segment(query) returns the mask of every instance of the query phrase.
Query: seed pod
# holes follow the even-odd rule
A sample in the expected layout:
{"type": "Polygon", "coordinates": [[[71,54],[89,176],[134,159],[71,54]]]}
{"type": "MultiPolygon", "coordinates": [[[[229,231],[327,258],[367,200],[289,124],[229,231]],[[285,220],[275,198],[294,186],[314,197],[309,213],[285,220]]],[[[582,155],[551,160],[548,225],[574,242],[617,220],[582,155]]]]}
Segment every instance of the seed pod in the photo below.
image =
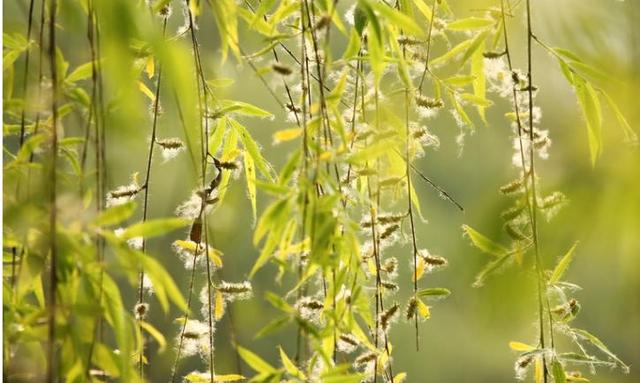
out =
{"type": "Polygon", "coordinates": [[[179,149],[183,147],[184,145],[182,141],[180,139],[176,138],[167,138],[165,139],[160,139],[155,141],[158,145],[165,149],[179,149]]]}
{"type": "Polygon", "coordinates": [[[533,360],[533,356],[531,355],[525,355],[521,357],[516,361],[518,367],[521,368],[525,368],[529,366],[533,360]]]}
{"type": "Polygon", "coordinates": [[[401,227],[397,224],[387,227],[382,233],[381,232],[380,239],[387,239],[389,237],[401,227]]]}
{"type": "Polygon", "coordinates": [[[128,186],[124,187],[121,187],[115,190],[108,193],[108,197],[112,199],[117,199],[134,197],[141,190],[137,187],[128,186]]]}
{"type": "Polygon", "coordinates": [[[551,140],[547,137],[542,137],[534,141],[534,143],[533,144],[535,149],[540,150],[544,148],[549,146],[551,144],[551,140]]]}
{"type": "Polygon", "coordinates": [[[387,259],[382,266],[382,270],[389,274],[391,274],[395,272],[397,268],[398,263],[397,259],[392,257],[392,258],[387,259]]]}
{"type": "Polygon", "coordinates": [[[342,334],[339,336],[339,340],[346,343],[357,347],[359,344],[358,340],[353,336],[349,334],[342,334]]]}
{"type": "Polygon", "coordinates": [[[426,264],[435,267],[440,266],[444,266],[448,263],[446,259],[442,257],[436,255],[432,255],[428,254],[430,255],[423,256],[423,258],[426,264]]]}
{"type": "Polygon", "coordinates": [[[538,88],[536,86],[532,85],[524,87],[523,87],[518,90],[522,92],[527,92],[529,91],[534,92],[538,90],[538,88]]]}
{"type": "Polygon", "coordinates": [[[497,52],[487,51],[488,52],[483,52],[483,57],[489,59],[496,59],[505,55],[506,53],[506,51],[501,52],[497,52]]]}
{"type": "Polygon", "coordinates": [[[284,106],[290,111],[296,113],[301,113],[302,111],[303,110],[299,107],[290,103],[288,103],[284,106]]]}
{"type": "Polygon", "coordinates": [[[197,244],[201,242],[202,226],[202,222],[200,218],[198,217],[193,223],[190,232],[190,237],[189,235],[190,240],[196,243],[197,244]]]}
{"type": "Polygon", "coordinates": [[[149,307],[147,303],[139,303],[135,305],[134,309],[134,313],[136,320],[144,320],[148,311],[148,307],[149,307]]]}
{"type": "Polygon", "coordinates": [[[506,232],[512,239],[520,241],[526,240],[527,238],[514,224],[510,223],[506,223],[504,226],[504,229],[506,232]]]}
{"type": "Polygon", "coordinates": [[[571,314],[573,317],[577,316],[581,308],[581,306],[577,300],[575,299],[571,299],[569,302],[569,307],[571,314]]]}
{"type": "Polygon", "coordinates": [[[522,206],[516,206],[502,212],[501,214],[501,218],[506,221],[510,221],[520,216],[524,209],[524,207],[522,206]]]}
{"type": "Polygon", "coordinates": [[[170,4],[167,4],[165,5],[159,9],[158,13],[161,17],[168,18],[171,16],[172,12],[172,8],[170,4]]]}
{"type": "Polygon", "coordinates": [[[218,163],[218,167],[221,169],[230,170],[234,170],[238,169],[238,165],[236,162],[232,161],[221,161],[218,163]]]}
{"type": "Polygon", "coordinates": [[[427,134],[427,130],[425,129],[418,129],[412,133],[412,136],[417,139],[419,139],[426,135],[427,134]]]}
{"type": "Polygon", "coordinates": [[[367,352],[357,357],[353,363],[357,366],[367,365],[366,364],[374,362],[377,358],[377,354],[374,352],[367,352]]]}
{"type": "Polygon", "coordinates": [[[514,193],[521,191],[523,184],[522,180],[515,180],[513,181],[500,187],[500,191],[501,193],[506,195],[514,193]]]}
{"type": "Polygon", "coordinates": [[[378,221],[379,223],[384,225],[394,223],[400,222],[402,219],[406,217],[406,214],[402,214],[400,215],[384,215],[378,216],[378,221]]]}
{"type": "Polygon", "coordinates": [[[184,338],[189,339],[199,339],[202,335],[201,333],[194,331],[187,331],[185,330],[183,334],[184,338]]]}
{"type": "Polygon", "coordinates": [[[329,26],[331,23],[331,16],[327,14],[325,14],[321,16],[315,25],[315,29],[320,30],[324,28],[329,26]]]}
{"type": "Polygon", "coordinates": [[[218,291],[224,294],[229,295],[237,295],[249,293],[252,291],[250,281],[246,281],[239,283],[232,283],[223,281],[220,285],[216,287],[218,291]]]}
{"type": "Polygon", "coordinates": [[[397,40],[398,44],[406,46],[410,46],[422,44],[422,41],[421,41],[414,39],[411,38],[407,36],[400,36],[397,40]]]}
{"type": "Polygon", "coordinates": [[[303,300],[300,304],[300,306],[308,309],[315,310],[320,310],[324,308],[324,304],[317,300],[310,299],[306,300],[303,300]]]}
{"type": "Polygon", "coordinates": [[[388,329],[390,323],[398,311],[399,305],[396,303],[388,309],[381,313],[379,318],[380,326],[384,332],[388,329]]]}
{"type": "Polygon", "coordinates": [[[388,290],[394,291],[398,290],[398,285],[392,282],[386,281],[381,281],[380,283],[382,287],[388,290]]]}
{"type": "Polygon", "coordinates": [[[567,201],[565,195],[559,192],[555,192],[550,195],[544,198],[538,202],[538,207],[542,209],[546,209],[554,207],[559,205],[567,201]]]}
{"type": "Polygon", "coordinates": [[[405,318],[408,320],[412,319],[416,314],[417,312],[417,304],[418,306],[417,300],[415,297],[411,297],[409,301],[408,302],[405,312],[405,318]]]}
{"type": "Polygon", "coordinates": [[[291,68],[279,62],[274,62],[272,65],[272,69],[276,72],[281,75],[286,76],[290,75],[293,72],[291,68]]]}
{"type": "Polygon", "coordinates": [[[419,94],[415,96],[415,101],[418,106],[429,109],[441,108],[444,107],[444,102],[440,99],[436,99],[428,97],[419,94]]]}

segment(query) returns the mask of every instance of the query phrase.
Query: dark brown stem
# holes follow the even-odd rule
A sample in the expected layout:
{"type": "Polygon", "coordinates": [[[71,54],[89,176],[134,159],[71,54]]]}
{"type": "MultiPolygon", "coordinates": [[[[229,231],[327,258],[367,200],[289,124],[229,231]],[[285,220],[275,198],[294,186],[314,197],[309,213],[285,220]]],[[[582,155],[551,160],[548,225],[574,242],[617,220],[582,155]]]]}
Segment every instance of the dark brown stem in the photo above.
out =
{"type": "MultiPolygon", "coordinates": [[[[145,174],[143,205],[143,212],[142,223],[148,219],[149,205],[149,198],[150,180],[154,150],[156,142],[158,115],[162,76],[162,64],[159,64],[158,75],[156,83],[155,96],[153,102],[153,116],[151,136],[148,153],[145,174]]],[[[141,268],[139,273],[138,290],[138,304],[144,303],[144,269],[141,268]]],[[[140,377],[144,376],[144,336],[143,343],[140,347],[140,353],[138,363],[140,377]]],[[[147,242],[143,237],[141,251],[145,254],[147,242]]],[[[166,32],[167,19],[165,18],[163,22],[163,39],[166,32]]]]}
{"type": "Polygon", "coordinates": [[[433,26],[435,22],[438,0],[433,0],[432,7],[431,6],[432,13],[430,22],[429,27],[427,41],[427,48],[425,62],[425,68],[421,76],[418,88],[420,93],[422,94],[422,89],[423,83],[425,79],[426,74],[429,70],[429,62],[431,46],[433,26]]]}
{"type": "Polygon", "coordinates": [[[56,205],[57,201],[57,172],[58,150],[58,135],[57,131],[58,117],[58,80],[56,60],[56,43],[55,26],[56,22],[57,0],[51,0],[50,7],[49,34],[49,55],[52,84],[52,98],[51,102],[52,122],[52,137],[50,183],[50,193],[49,197],[50,209],[49,223],[50,229],[50,275],[49,296],[50,302],[48,310],[48,332],[47,365],[46,382],[53,383],[55,379],[55,340],[56,336],[55,321],[55,316],[57,308],[57,247],[57,209],[56,205]]]}

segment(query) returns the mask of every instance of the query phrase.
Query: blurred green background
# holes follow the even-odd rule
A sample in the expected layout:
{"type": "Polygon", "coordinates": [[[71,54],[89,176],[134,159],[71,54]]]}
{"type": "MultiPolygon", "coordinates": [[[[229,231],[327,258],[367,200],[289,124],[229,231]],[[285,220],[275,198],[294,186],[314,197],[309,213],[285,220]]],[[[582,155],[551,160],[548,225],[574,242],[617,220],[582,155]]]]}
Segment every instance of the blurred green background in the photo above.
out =
{"type": "MultiPolygon", "coordinates": [[[[418,226],[419,243],[450,260],[449,269],[426,277],[423,285],[448,287],[453,293],[450,298],[433,306],[431,318],[421,326],[420,352],[414,350],[412,325],[399,324],[391,332],[394,348],[394,371],[407,371],[410,382],[504,382],[513,380],[515,353],[508,348],[509,340],[536,343],[535,278],[530,270],[515,266],[489,280],[482,289],[470,287],[475,275],[488,260],[462,237],[461,224],[467,224],[492,237],[508,240],[501,230],[499,214],[509,202],[498,193],[498,187],[515,177],[511,163],[511,134],[503,116],[510,106],[500,101],[488,110],[488,126],[479,126],[475,134],[468,137],[461,156],[454,139],[458,132],[452,117],[444,112],[430,127],[440,137],[441,147],[416,163],[417,167],[444,187],[465,206],[465,214],[456,211],[425,184],[418,183],[423,211],[430,222],[418,226]]],[[[567,85],[554,59],[535,45],[534,75],[539,89],[538,102],[543,111],[542,129],[549,129],[553,143],[548,161],[538,161],[543,193],[558,190],[568,195],[570,202],[551,223],[543,222],[540,228],[541,250],[548,267],[574,243],[579,240],[578,252],[566,278],[584,288],[575,294],[583,309],[574,326],[594,332],[632,368],[629,375],[604,369],[591,379],[596,382],[639,382],[640,374],[635,367],[640,362],[640,150],[623,143],[623,135],[609,110],[605,109],[604,153],[594,169],[590,166],[586,130],[571,88],[567,85]]],[[[640,1],[634,0],[534,0],[534,32],[549,45],[566,47],[620,81],[607,87],[636,131],[640,116],[638,93],[640,86],[640,1]]],[[[214,213],[213,244],[225,253],[224,279],[234,281],[244,280],[258,253],[251,243],[252,219],[242,178],[233,183],[226,203],[214,213]]],[[[256,342],[253,335],[277,313],[262,297],[266,291],[286,291],[291,281],[274,287],[275,266],[267,266],[252,280],[256,298],[231,305],[238,342],[276,364],[278,343],[291,350],[296,339],[292,326],[256,342]]],[[[144,105],[137,111],[110,120],[108,135],[109,187],[127,183],[130,173],[143,170],[149,129],[144,105]]],[[[272,112],[279,108],[247,64],[238,64],[232,59],[220,69],[217,33],[208,7],[198,29],[208,74],[236,79],[235,85],[225,90],[224,97],[253,103],[272,112]]],[[[192,166],[183,152],[181,159],[154,167],[150,198],[152,218],[172,215],[176,206],[188,196],[197,183],[192,166]]],[[[82,16],[72,1],[62,1],[60,45],[73,67],[89,60],[82,16]]],[[[265,156],[278,169],[295,143],[272,145],[272,132],[290,126],[279,111],[274,120],[246,120],[256,139],[262,144],[265,156]]],[[[227,315],[216,331],[216,369],[219,374],[237,372],[235,356],[230,347],[230,329],[227,315]]],[[[149,249],[170,271],[180,286],[187,286],[188,274],[170,248],[173,237],[150,242],[149,249]]],[[[4,32],[25,31],[26,1],[4,1],[4,32]]],[[[157,355],[151,347],[149,378],[154,382],[166,381],[173,358],[172,350],[157,355]]],[[[516,67],[525,66],[524,18],[518,16],[510,21],[516,67]]],[[[180,314],[174,311],[165,316],[154,303],[149,320],[173,339],[179,328],[172,320],[180,314]]],[[[496,1],[451,1],[458,16],[471,15],[496,1]]],[[[161,136],[177,136],[181,130],[173,112],[159,124],[161,136]]],[[[240,31],[244,51],[251,52],[263,43],[244,30],[240,31]]],[[[405,266],[410,253],[408,248],[391,250],[405,266]]],[[[133,11],[130,5],[113,1],[113,13],[133,11]]],[[[182,363],[184,373],[201,365],[194,357],[182,363]]],[[[175,10],[169,26],[173,30],[183,22],[179,10],[175,10]]],[[[124,288],[125,300],[132,308],[135,302],[134,289],[124,288]]],[[[410,286],[406,265],[400,280],[401,286],[410,286]]],[[[267,206],[265,195],[259,195],[258,210],[267,206]]],[[[335,38],[336,50],[343,48],[344,41],[335,38]]],[[[102,37],[109,40],[114,32],[106,30],[102,37]]]]}

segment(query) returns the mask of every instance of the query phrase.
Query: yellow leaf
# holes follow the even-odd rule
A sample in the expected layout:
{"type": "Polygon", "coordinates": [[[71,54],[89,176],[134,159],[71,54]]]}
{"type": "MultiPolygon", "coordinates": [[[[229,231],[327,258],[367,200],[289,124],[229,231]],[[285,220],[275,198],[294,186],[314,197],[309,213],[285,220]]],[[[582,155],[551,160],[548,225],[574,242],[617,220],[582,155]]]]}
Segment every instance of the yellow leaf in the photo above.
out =
{"type": "Polygon", "coordinates": [[[401,383],[406,379],[407,375],[405,372],[401,372],[396,375],[393,380],[394,383],[401,383]]]}
{"type": "Polygon", "coordinates": [[[215,266],[219,268],[223,266],[222,258],[221,258],[223,254],[222,252],[216,249],[212,248],[210,248],[208,252],[208,256],[215,266]]]}
{"type": "Polygon", "coordinates": [[[244,161],[245,175],[247,186],[247,193],[251,203],[254,223],[256,220],[257,215],[256,198],[256,175],[254,161],[252,157],[247,153],[245,152],[243,156],[244,161]]]}
{"type": "Polygon", "coordinates": [[[197,1],[190,1],[189,4],[189,9],[191,13],[194,18],[200,15],[200,8],[197,1]]]}
{"type": "Polygon", "coordinates": [[[144,94],[152,101],[156,100],[155,99],[155,95],[143,82],[139,81],[138,82],[138,86],[140,91],[144,94]]]}
{"type": "Polygon", "coordinates": [[[299,378],[303,380],[307,380],[305,376],[296,366],[286,354],[282,348],[283,347],[279,347],[280,356],[284,367],[288,374],[299,378]]]}
{"type": "Polygon", "coordinates": [[[215,310],[214,312],[215,320],[218,321],[221,319],[224,314],[225,309],[224,308],[224,304],[223,297],[222,293],[218,290],[216,290],[215,295],[215,310]]]}
{"type": "Polygon", "coordinates": [[[416,271],[414,277],[414,279],[418,280],[423,276],[425,269],[426,264],[423,258],[422,257],[418,257],[416,267],[416,271]]]}
{"type": "Polygon", "coordinates": [[[214,381],[217,382],[230,382],[242,380],[247,379],[243,376],[238,374],[232,374],[220,375],[216,374],[214,377],[214,381]]]}
{"type": "Polygon", "coordinates": [[[160,352],[165,351],[164,350],[166,346],[166,342],[165,338],[162,333],[150,324],[144,321],[139,321],[138,324],[144,329],[157,341],[159,346],[159,350],[158,351],[160,352]]]}
{"type": "MultiPolygon", "coordinates": [[[[210,247],[208,252],[208,256],[213,263],[217,267],[223,267],[222,257],[223,253],[215,248],[210,247]]],[[[196,252],[197,245],[194,241],[182,240],[177,240],[173,242],[173,245],[182,249],[186,251],[192,252],[196,252]]],[[[201,251],[200,249],[197,250],[201,251]]]]}
{"type": "Polygon", "coordinates": [[[512,342],[509,342],[509,346],[512,350],[516,351],[525,352],[531,351],[535,349],[535,347],[529,345],[524,343],[514,341],[510,341],[512,342]]]}
{"type": "Polygon", "coordinates": [[[319,159],[319,160],[324,161],[330,160],[333,156],[333,152],[328,151],[324,151],[324,152],[320,154],[319,159]]]}
{"type": "Polygon", "coordinates": [[[155,70],[155,65],[154,58],[151,56],[150,55],[147,59],[145,70],[149,79],[150,79],[154,76],[155,70]]]}
{"type": "Polygon", "coordinates": [[[539,356],[535,359],[534,368],[534,374],[535,382],[538,383],[542,383],[543,381],[543,374],[544,376],[543,369],[543,365],[542,360],[539,356]]]}
{"type": "Polygon", "coordinates": [[[419,299],[416,299],[417,304],[417,308],[418,312],[422,318],[426,319],[430,317],[430,312],[429,307],[425,304],[419,299]]]}
{"type": "Polygon", "coordinates": [[[286,129],[278,131],[273,134],[273,140],[277,145],[277,143],[289,141],[294,139],[298,137],[302,134],[302,129],[300,128],[292,128],[290,129],[286,129]]]}
{"type": "Polygon", "coordinates": [[[192,241],[182,240],[177,240],[173,242],[173,245],[182,249],[188,251],[194,252],[196,249],[196,243],[192,241]]]}
{"type": "Polygon", "coordinates": [[[232,161],[241,154],[241,151],[240,150],[236,148],[237,149],[233,149],[226,153],[222,155],[221,161],[226,162],[230,162],[232,161]]]}

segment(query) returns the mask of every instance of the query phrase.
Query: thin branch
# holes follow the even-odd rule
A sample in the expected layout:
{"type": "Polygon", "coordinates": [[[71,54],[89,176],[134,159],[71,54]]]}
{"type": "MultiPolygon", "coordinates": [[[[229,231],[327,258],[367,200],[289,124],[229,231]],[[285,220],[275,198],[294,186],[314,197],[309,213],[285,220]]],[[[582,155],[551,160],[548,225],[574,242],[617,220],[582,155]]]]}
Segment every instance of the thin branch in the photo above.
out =
{"type": "Polygon", "coordinates": [[[52,97],[51,101],[52,123],[51,174],[50,172],[50,192],[49,196],[50,210],[49,222],[50,230],[50,275],[49,296],[50,302],[48,310],[48,332],[47,365],[46,381],[49,383],[54,383],[55,363],[55,341],[56,337],[55,320],[55,316],[57,308],[57,245],[57,189],[58,136],[57,130],[58,126],[58,81],[56,57],[56,38],[55,31],[57,4],[57,0],[51,0],[50,5],[49,36],[49,55],[52,84],[52,97]]]}

